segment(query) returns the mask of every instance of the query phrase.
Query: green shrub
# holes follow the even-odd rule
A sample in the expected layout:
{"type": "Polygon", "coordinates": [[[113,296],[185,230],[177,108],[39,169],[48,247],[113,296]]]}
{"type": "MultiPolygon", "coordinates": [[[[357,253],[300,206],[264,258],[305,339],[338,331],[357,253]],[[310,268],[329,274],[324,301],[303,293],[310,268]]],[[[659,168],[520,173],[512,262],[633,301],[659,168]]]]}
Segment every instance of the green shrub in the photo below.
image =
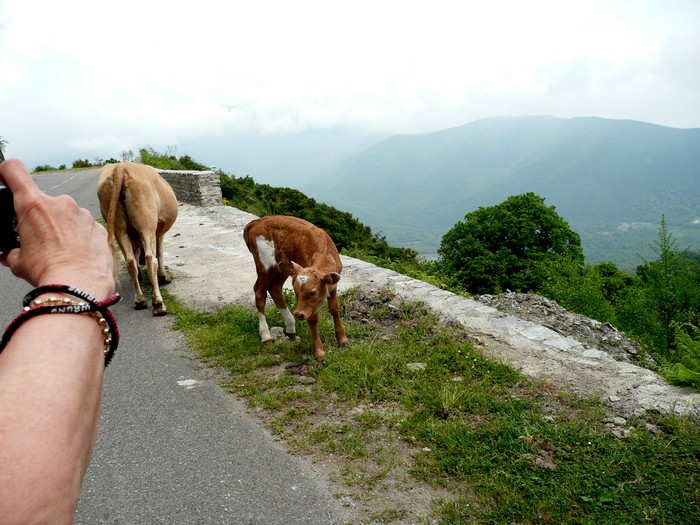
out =
{"type": "Polygon", "coordinates": [[[689,386],[700,390],[700,329],[693,325],[689,324],[675,325],[675,348],[670,361],[663,360],[660,369],[661,374],[672,384],[680,386],[689,386]]]}
{"type": "Polygon", "coordinates": [[[556,301],[560,305],[568,310],[587,316],[602,322],[613,322],[615,318],[615,310],[607,296],[606,291],[604,277],[598,272],[597,267],[582,264],[578,261],[568,257],[562,257],[548,262],[545,271],[546,277],[543,282],[540,292],[545,296],[556,301]]]}
{"type": "Polygon", "coordinates": [[[539,290],[545,277],[542,272],[543,265],[561,256],[566,256],[583,263],[583,255],[580,238],[556,212],[554,206],[546,206],[542,197],[530,192],[509,198],[496,206],[484,207],[466,214],[464,220],[459,222],[443,236],[438,252],[443,273],[451,276],[454,284],[475,293],[499,293],[507,289],[526,292],[539,290]]]}
{"type": "Polygon", "coordinates": [[[73,169],[86,168],[94,166],[86,159],[78,159],[73,161],[72,166],[73,169]]]}
{"type": "Polygon", "coordinates": [[[204,171],[210,168],[195,161],[188,155],[181,156],[179,159],[173,154],[161,154],[149,147],[140,149],[141,162],[159,169],[178,170],[193,170],[204,171]]]}
{"type": "Polygon", "coordinates": [[[36,166],[33,171],[36,172],[40,172],[55,171],[56,169],[55,167],[48,165],[39,165],[41,166],[36,166]]]}

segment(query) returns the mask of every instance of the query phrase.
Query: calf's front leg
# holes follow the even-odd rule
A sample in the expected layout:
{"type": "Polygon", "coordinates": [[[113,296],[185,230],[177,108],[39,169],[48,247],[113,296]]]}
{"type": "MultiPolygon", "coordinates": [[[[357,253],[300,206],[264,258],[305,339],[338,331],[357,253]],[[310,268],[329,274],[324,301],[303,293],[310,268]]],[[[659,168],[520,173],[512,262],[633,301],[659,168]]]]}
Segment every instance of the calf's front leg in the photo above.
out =
{"type": "Polygon", "coordinates": [[[319,360],[324,358],[325,354],[321,340],[318,332],[318,328],[319,316],[317,312],[308,318],[308,322],[312,338],[312,350],[314,358],[319,360]]]}
{"type": "Polygon", "coordinates": [[[283,318],[285,325],[284,334],[290,339],[294,340],[296,335],[295,319],[289,310],[284,298],[283,289],[283,285],[287,278],[285,274],[277,274],[271,281],[269,293],[283,318]]]}
{"type": "Polygon", "coordinates": [[[349,345],[349,341],[345,333],[340,316],[340,305],[336,293],[331,293],[328,299],[328,306],[334,322],[335,334],[336,339],[339,345],[344,347],[349,345]]]}
{"type": "Polygon", "coordinates": [[[272,341],[272,337],[265,316],[265,308],[267,297],[267,286],[261,281],[259,276],[254,286],[255,301],[259,319],[259,334],[263,343],[268,343],[272,341]]]}

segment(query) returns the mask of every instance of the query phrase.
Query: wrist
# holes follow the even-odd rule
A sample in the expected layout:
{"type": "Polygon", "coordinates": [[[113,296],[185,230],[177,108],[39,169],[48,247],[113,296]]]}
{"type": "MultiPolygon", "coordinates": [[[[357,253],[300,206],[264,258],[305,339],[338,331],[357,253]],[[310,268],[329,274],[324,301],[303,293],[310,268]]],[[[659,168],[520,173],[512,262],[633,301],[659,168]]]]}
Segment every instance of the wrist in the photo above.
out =
{"type": "Polygon", "coordinates": [[[92,276],[76,274],[72,274],[65,272],[57,272],[45,275],[35,284],[37,288],[47,285],[59,284],[69,286],[83,291],[94,297],[98,300],[102,300],[114,294],[115,290],[113,275],[111,275],[101,278],[92,276]]]}
{"type": "Polygon", "coordinates": [[[116,320],[108,308],[121,300],[118,294],[99,300],[86,291],[67,285],[53,283],[40,286],[29,292],[23,299],[24,311],[9,324],[0,341],[0,353],[5,349],[16,330],[25,322],[41,314],[88,314],[95,318],[102,332],[104,345],[105,367],[109,363],[119,343],[119,334],[116,320]]]}

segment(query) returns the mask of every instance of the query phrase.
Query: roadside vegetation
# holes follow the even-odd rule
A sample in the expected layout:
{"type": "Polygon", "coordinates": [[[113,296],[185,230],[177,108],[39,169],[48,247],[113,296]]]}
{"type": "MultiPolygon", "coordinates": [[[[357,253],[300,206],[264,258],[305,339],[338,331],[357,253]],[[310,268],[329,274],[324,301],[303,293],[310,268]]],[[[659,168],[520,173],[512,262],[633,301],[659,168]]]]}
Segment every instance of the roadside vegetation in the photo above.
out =
{"type": "MultiPolygon", "coordinates": [[[[168,309],[175,317],[175,328],[185,333],[188,345],[204,363],[218,370],[222,386],[247,400],[254,413],[297,454],[304,455],[329,473],[340,501],[356,509],[361,523],[553,523],[557,524],[700,523],[700,429],[697,422],[671,416],[648,416],[626,420],[624,435],[615,434],[603,404],[595,399],[579,399],[557,389],[555,385],[531,381],[507,366],[488,359],[463,330],[442,324],[420,304],[398,302],[390,289],[373,294],[351,289],[341,298],[345,328],[353,343],[351,349],[335,349],[331,317],[323,310],[319,331],[329,352],[323,364],[314,363],[308,352],[308,325],[300,323],[300,342],[279,341],[270,346],[259,342],[256,313],[233,305],[214,313],[194,312],[167,296],[168,309]]],[[[278,327],[283,321],[274,307],[266,315],[278,327]]],[[[286,300],[293,306],[294,296],[290,292],[286,300]]]]}

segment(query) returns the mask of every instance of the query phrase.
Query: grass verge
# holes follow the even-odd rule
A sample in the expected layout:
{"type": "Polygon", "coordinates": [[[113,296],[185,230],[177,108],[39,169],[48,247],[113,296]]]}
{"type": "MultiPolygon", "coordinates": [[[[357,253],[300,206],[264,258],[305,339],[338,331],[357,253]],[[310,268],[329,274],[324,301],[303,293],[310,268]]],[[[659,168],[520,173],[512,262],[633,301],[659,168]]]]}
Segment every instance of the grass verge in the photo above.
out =
{"type": "MultiPolygon", "coordinates": [[[[463,330],[442,324],[419,304],[399,303],[389,289],[374,293],[352,290],[342,296],[343,316],[351,347],[335,349],[332,322],[323,314],[319,329],[328,353],[323,364],[310,360],[310,338],[306,324],[298,324],[300,341],[262,345],[257,334],[257,313],[232,305],[212,314],[187,309],[166,294],[167,309],[176,317],[174,326],[185,333],[189,345],[204,363],[222,369],[222,386],[247,400],[251,409],[294,453],[306,455],[338,483],[337,496],[357,510],[357,523],[506,523],[607,524],[636,523],[681,524],[700,523],[700,429],[697,421],[667,416],[648,416],[625,422],[624,438],[610,432],[610,416],[596,399],[577,399],[549,385],[528,380],[514,370],[484,357],[463,330]]],[[[281,326],[282,318],[271,308],[267,315],[271,326],[281,326]]]]}

